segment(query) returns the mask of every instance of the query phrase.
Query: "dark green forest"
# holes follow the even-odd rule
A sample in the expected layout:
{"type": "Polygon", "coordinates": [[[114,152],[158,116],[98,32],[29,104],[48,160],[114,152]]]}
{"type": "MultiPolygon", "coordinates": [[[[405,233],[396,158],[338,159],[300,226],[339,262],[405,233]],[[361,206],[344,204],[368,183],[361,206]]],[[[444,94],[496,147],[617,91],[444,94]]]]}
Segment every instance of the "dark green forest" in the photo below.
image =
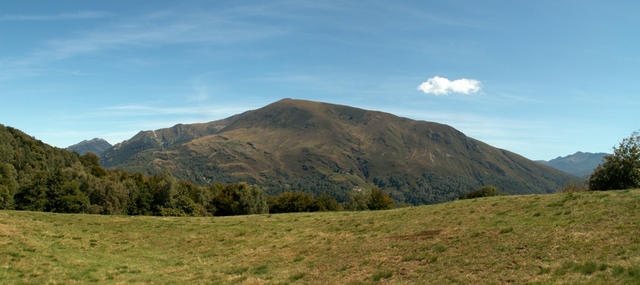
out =
{"type": "Polygon", "coordinates": [[[131,174],[118,170],[106,170],[100,166],[98,157],[92,153],[82,155],[50,146],[16,129],[0,125],[0,209],[9,209],[71,213],[136,215],[187,216],[215,216],[267,213],[272,209],[273,213],[287,212],[340,210],[344,208],[356,210],[389,208],[394,203],[387,195],[376,189],[349,196],[349,200],[340,205],[332,195],[312,195],[287,191],[277,196],[266,195],[260,187],[241,182],[226,185],[215,183],[208,186],[197,186],[189,182],[176,179],[169,172],[161,175],[146,176],[139,173],[131,174]],[[365,207],[351,207],[364,203],[365,207]]]}

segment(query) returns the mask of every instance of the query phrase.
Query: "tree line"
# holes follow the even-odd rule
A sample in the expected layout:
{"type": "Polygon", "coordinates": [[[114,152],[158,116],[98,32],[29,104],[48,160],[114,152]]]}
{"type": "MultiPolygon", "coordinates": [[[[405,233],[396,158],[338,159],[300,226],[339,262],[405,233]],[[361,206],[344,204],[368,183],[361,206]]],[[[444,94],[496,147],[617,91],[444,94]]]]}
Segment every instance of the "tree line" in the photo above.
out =
{"type": "Polygon", "coordinates": [[[266,195],[259,186],[241,183],[198,186],[186,181],[178,180],[169,173],[161,175],[146,176],[141,174],[130,174],[123,171],[105,169],[100,166],[98,157],[92,153],[81,155],[47,145],[15,129],[0,125],[0,209],[9,209],[71,213],[177,216],[216,216],[271,213],[349,210],[386,209],[393,207],[394,201],[379,189],[372,189],[350,193],[347,200],[340,204],[332,195],[312,195],[296,192],[286,192],[279,195],[266,195]]]}

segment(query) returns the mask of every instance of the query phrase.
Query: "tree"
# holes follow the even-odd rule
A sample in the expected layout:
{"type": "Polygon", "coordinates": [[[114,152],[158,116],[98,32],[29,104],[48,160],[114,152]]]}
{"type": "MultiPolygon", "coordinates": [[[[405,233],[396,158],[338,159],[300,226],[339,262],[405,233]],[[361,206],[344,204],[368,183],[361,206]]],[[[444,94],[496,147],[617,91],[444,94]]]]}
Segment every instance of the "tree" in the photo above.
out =
{"type": "Polygon", "coordinates": [[[265,195],[259,187],[255,186],[251,186],[245,183],[239,183],[226,185],[216,184],[211,188],[216,193],[207,207],[209,212],[214,212],[216,216],[240,215],[249,214],[258,214],[268,212],[268,207],[265,195]]]}
{"type": "Polygon", "coordinates": [[[269,212],[272,213],[304,212],[315,212],[321,210],[320,204],[313,197],[308,194],[297,192],[294,193],[290,192],[285,192],[277,196],[269,199],[269,212]]]}
{"type": "Polygon", "coordinates": [[[394,207],[394,200],[381,190],[379,188],[367,189],[355,188],[354,190],[348,193],[348,200],[344,204],[344,209],[353,211],[370,210],[377,210],[390,209],[394,207]]]}
{"type": "Polygon", "coordinates": [[[316,202],[317,201],[320,208],[320,211],[338,211],[343,210],[341,206],[333,196],[326,194],[320,194],[315,197],[316,202]]]}
{"type": "Polygon", "coordinates": [[[15,169],[11,164],[5,163],[0,162],[0,209],[9,209],[13,207],[13,197],[17,191],[18,187],[16,180],[17,175],[15,169]]]}
{"type": "Polygon", "coordinates": [[[394,201],[387,195],[381,190],[377,188],[373,188],[370,193],[367,205],[370,210],[380,210],[389,209],[393,208],[394,201]]]}
{"type": "Polygon", "coordinates": [[[13,196],[10,191],[8,187],[4,185],[0,185],[0,209],[10,209],[13,205],[13,196]]]}
{"type": "Polygon", "coordinates": [[[605,161],[595,169],[589,180],[589,188],[592,190],[602,190],[621,189],[636,188],[640,187],[640,132],[634,132],[631,136],[622,140],[618,147],[614,147],[614,153],[605,157],[605,161]]]}
{"type": "Polygon", "coordinates": [[[489,185],[485,185],[479,190],[472,191],[467,193],[460,196],[459,199],[470,199],[483,197],[498,196],[503,194],[499,192],[495,186],[489,185]]]}
{"type": "Polygon", "coordinates": [[[348,193],[348,200],[344,203],[344,207],[346,210],[355,211],[367,210],[368,206],[367,204],[369,195],[369,191],[361,188],[356,188],[348,193]]]}

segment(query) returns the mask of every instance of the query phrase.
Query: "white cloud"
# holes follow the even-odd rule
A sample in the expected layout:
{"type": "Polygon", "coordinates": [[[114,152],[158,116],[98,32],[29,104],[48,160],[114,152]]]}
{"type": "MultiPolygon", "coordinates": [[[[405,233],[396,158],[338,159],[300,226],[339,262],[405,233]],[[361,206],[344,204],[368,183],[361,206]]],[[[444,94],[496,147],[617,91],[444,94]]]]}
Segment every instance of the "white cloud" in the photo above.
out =
{"type": "Polygon", "coordinates": [[[452,93],[468,94],[472,94],[478,92],[481,87],[481,82],[477,80],[464,78],[451,81],[447,78],[435,76],[420,84],[417,89],[427,94],[440,95],[448,95],[452,93]]]}

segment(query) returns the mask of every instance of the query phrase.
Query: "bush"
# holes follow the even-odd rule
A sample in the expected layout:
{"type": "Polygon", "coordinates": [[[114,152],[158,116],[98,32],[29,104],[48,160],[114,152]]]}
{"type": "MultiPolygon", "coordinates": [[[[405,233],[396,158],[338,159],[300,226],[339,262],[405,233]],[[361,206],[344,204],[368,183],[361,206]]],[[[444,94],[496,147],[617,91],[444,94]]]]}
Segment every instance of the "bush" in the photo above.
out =
{"type": "Polygon", "coordinates": [[[605,161],[595,169],[594,173],[590,176],[589,183],[590,190],[604,190],[621,189],[636,188],[640,187],[640,133],[634,132],[630,137],[626,138],[620,143],[618,147],[614,147],[614,153],[605,157],[605,161]]]}
{"type": "Polygon", "coordinates": [[[365,190],[357,188],[348,193],[348,199],[344,204],[344,208],[351,211],[356,211],[367,210],[368,208],[367,202],[369,193],[365,190]]]}
{"type": "Polygon", "coordinates": [[[390,209],[394,207],[394,200],[378,188],[374,188],[369,190],[365,190],[358,188],[351,191],[348,195],[348,200],[345,202],[344,207],[345,209],[354,211],[367,210],[377,210],[390,209]]]}
{"type": "Polygon", "coordinates": [[[14,167],[10,164],[0,162],[0,209],[11,209],[13,206],[13,197],[18,188],[16,180],[17,175],[14,167]]]}
{"type": "Polygon", "coordinates": [[[489,185],[485,185],[479,190],[472,191],[465,194],[463,194],[458,198],[461,199],[470,199],[484,197],[496,196],[503,195],[503,194],[499,192],[495,186],[489,185]]]}
{"type": "Polygon", "coordinates": [[[387,195],[381,190],[377,188],[373,188],[371,191],[367,204],[369,210],[380,210],[389,209],[393,208],[394,201],[387,195]]]}
{"type": "Polygon", "coordinates": [[[302,212],[313,212],[321,210],[320,204],[313,197],[308,194],[296,192],[296,193],[289,192],[285,192],[277,196],[269,198],[269,212],[272,213],[302,212]]]}
{"type": "Polygon", "coordinates": [[[212,187],[215,194],[208,208],[215,211],[216,216],[240,215],[247,214],[251,214],[268,213],[268,207],[266,198],[260,188],[256,186],[251,186],[245,183],[239,183],[226,185],[216,184],[212,187]]]}
{"type": "Polygon", "coordinates": [[[4,185],[0,185],[0,209],[9,209],[12,207],[13,203],[13,196],[10,192],[8,187],[4,185]]]}
{"type": "Polygon", "coordinates": [[[320,208],[320,211],[338,211],[342,210],[342,207],[333,196],[326,194],[322,194],[317,196],[316,195],[315,199],[318,203],[320,208]]]}

